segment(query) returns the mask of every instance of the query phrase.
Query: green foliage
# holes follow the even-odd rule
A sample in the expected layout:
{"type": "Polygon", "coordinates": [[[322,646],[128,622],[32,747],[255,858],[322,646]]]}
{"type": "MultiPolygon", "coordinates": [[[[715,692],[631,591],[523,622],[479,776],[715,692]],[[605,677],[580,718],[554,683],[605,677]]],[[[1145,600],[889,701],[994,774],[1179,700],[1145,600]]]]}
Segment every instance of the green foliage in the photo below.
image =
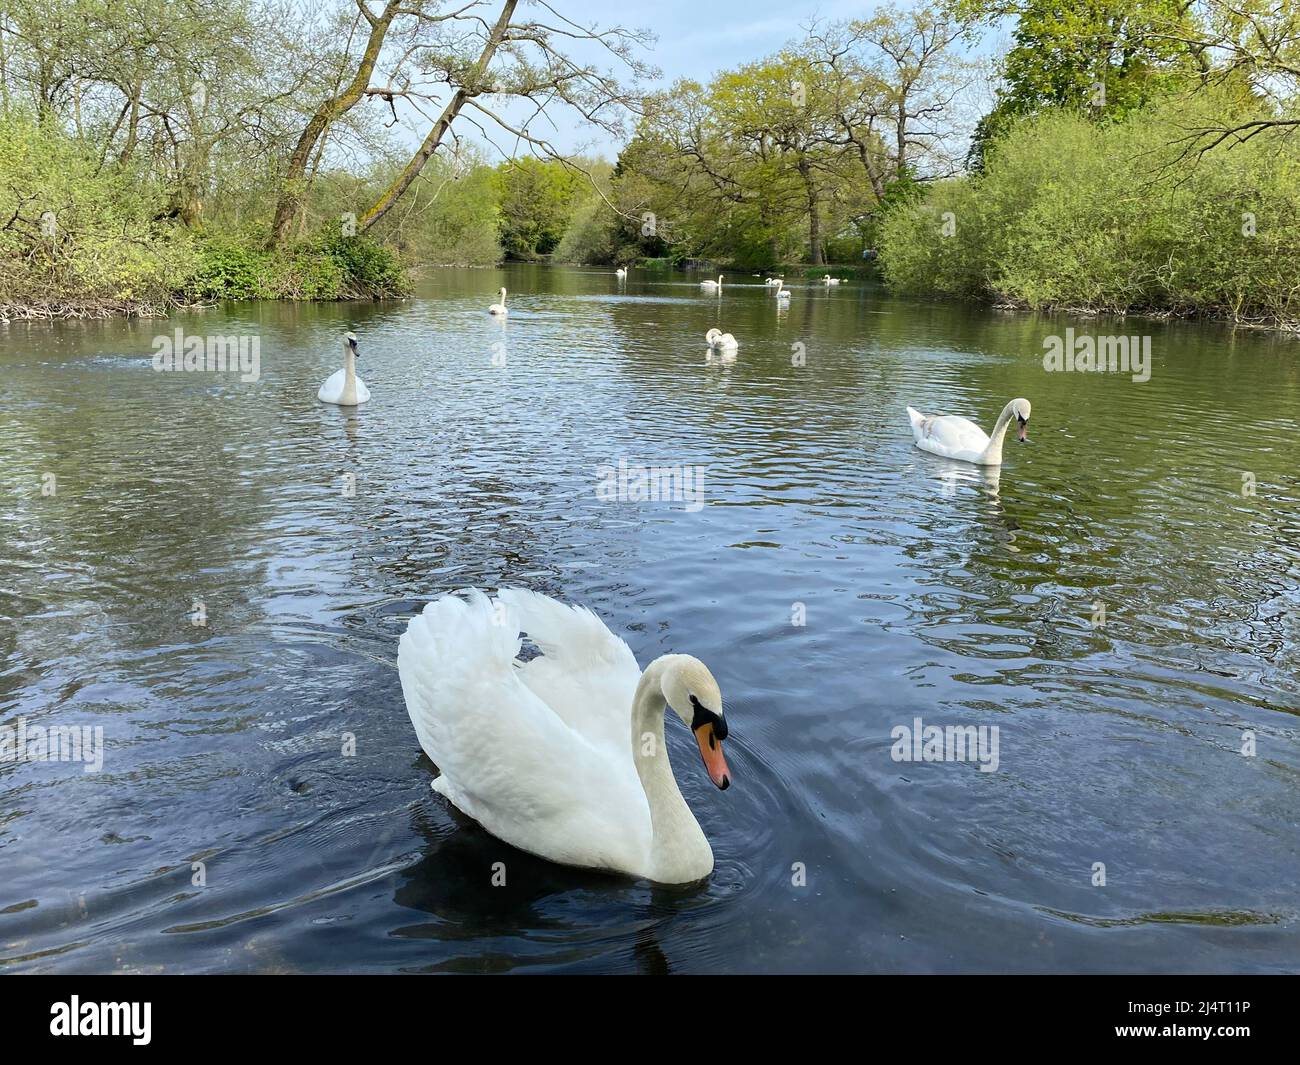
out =
{"type": "Polygon", "coordinates": [[[613,213],[601,198],[593,194],[575,210],[566,232],[556,248],[553,257],[556,262],[587,264],[625,263],[637,257],[635,253],[623,258],[613,213]]]}
{"type": "Polygon", "coordinates": [[[1009,129],[1017,118],[1056,108],[1075,109],[1098,120],[1120,119],[1165,95],[1189,88],[1201,72],[1197,52],[1181,40],[1195,35],[1191,6],[1181,0],[1078,0],[1066,6],[1055,0],[965,0],[965,13],[996,17],[1011,13],[1017,17],[1012,46],[1003,62],[1003,81],[995,108],[981,119],[973,135],[967,163],[971,170],[982,170],[986,149],[1009,129]]]}
{"type": "Polygon", "coordinates": [[[1100,126],[1071,111],[1055,111],[1016,123],[988,156],[984,174],[935,184],[923,201],[905,204],[886,216],[881,248],[885,276],[892,287],[903,292],[1006,300],[1032,307],[1065,306],[1119,312],[1134,310],[1293,322],[1300,318],[1300,292],[1293,267],[1300,253],[1300,152],[1288,140],[1259,137],[1226,151],[1202,155],[1186,149],[1186,129],[1237,121],[1250,101],[1227,87],[1190,98],[1169,98],[1122,121],[1100,126]]]}
{"type": "Polygon", "coordinates": [[[131,173],[103,167],[80,144],[50,121],[41,122],[17,112],[0,117],[0,217],[7,221],[0,230],[0,303],[25,305],[34,309],[78,310],[97,303],[125,310],[150,310],[165,306],[192,264],[192,246],[187,234],[156,218],[163,206],[146,184],[138,182],[131,173]]]}
{"type": "Polygon", "coordinates": [[[557,161],[527,157],[502,164],[497,170],[501,224],[501,241],[507,256],[520,259],[533,259],[551,254],[559,245],[571,220],[581,185],[587,180],[571,168],[557,161]]]}
{"type": "Polygon", "coordinates": [[[186,296],[196,300],[292,299],[297,300],[333,300],[347,298],[385,298],[405,294],[409,285],[400,262],[392,250],[365,236],[345,236],[336,228],[308,241],[280,251],[268,251],[257,241],[225,235],[202,241],[193,276],[186,287],[186,296]]]}

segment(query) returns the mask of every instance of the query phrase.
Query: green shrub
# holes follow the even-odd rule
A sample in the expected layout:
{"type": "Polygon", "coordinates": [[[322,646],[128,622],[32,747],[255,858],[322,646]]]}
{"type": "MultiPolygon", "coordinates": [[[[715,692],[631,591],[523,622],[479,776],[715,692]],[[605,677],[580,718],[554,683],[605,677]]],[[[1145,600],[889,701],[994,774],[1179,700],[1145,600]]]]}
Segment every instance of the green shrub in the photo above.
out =
{"type": "Polygon", "coordinates": [[[1243,101],[1228,88],[1187,98],[1169,98],[1114,123],[1099,125],[1076,113],[1057,111],[1019,122],[987,150],[983,174],[934,184],[921,202],[903,204],[890,211],[882,224],[881,257],[885,281],[897,291],[950,297],[1000,299],[1036,308],[1059,306],[1118,312],[1133,310],[1295,322],[1300,318],[1300,291],[1294,265],[1300,256],[1300,148],[1288,139],[1262,137],[1204,154],[1186,150],[1188,130],[1235,123],[1243,113],[1243,101]]]}
{"type": "Polygon", "coordinates": [[[207,239],[201,244],[196,268],[185,290],[189,298],[197,300],[287,299],[292,300],[332,300],[352,298],[387,298],[404,294],[410,286],[396,253],[366,236],[345,236],[334,228],[313,239],[282,250],[266,251],[252,236],[238,237],[226,234],[207,239]]]}
{"type": "Polygon", "coordinates": [[[0,114],[0,215],[8,222],[0,230],[0,302],[37,310],[105,306],[126,310],[155,310],[166,305],[193,268],[193,240],[184,229],[160,217],[165,213],[161,198],[137,174],[104,167],[81,144],[52,123],[43,124],[20,112],[0,114]]]}

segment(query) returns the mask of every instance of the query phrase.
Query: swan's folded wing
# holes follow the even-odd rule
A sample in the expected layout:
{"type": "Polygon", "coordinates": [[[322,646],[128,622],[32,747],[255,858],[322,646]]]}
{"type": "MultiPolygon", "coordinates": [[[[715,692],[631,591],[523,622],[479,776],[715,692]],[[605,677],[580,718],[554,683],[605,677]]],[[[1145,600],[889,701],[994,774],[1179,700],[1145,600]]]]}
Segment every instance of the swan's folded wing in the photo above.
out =
{"type": "Polygon", "coordinates": [[[342,393],[345,375],[344,369],[339,369],[324,382],[318,392],[318,400],[326,402],[335,402],[342,393]]]}
{"type": "Polygon", "coordinates": [[[630,762],[631,706],[641,671],[630,648],[587,608],[570,606],[536,592],[514,588],[502,588],[497,597],[518,618],[521,628],[543,654],[518,668],[525,684],[537,694],[570,726],[594,744],[630,762]]]}
{"type": "Polygon", "coordinates": [[[635,777],[571,728],[520,680],[512,664],[518,650],[520,625],[511,612],[474,590],[465,597],[445,596],[427,605],[422,614],[411,620],[399,643],[398,668],[406,704],[421,746],[442,771],[436,788],[493,834],[522,849],[570,864],[619,868],[637,860],[649,837],[648,809],[635,777]]]}

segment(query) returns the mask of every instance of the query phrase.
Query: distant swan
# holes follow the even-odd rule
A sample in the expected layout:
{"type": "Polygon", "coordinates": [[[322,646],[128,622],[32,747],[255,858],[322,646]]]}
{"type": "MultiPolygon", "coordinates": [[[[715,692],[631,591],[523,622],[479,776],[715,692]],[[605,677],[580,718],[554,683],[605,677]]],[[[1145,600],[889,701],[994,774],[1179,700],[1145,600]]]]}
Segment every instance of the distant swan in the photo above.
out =
{"type": "Polygon", "coordinates": [[[712,290],[716,289],[720,291],[724,274],[723,276],[721,273],[716,281],[710,280],[705,280],[700,282],[700,287],[708,290],[712,290]]]}
{"type": "Polygon", "coordinates": [[[693,732],[709,779],[723,791],[732,783],[722,748],[728,733],[718,684],[703,662],[684,654],[665,654],[641,670],[630,648],[593,613],[523,589],[500,589],[495,601],[476,589],[432,601],[408,625],[398,644],[397,665],[405,703],[419,743],[440,772],[431,787],[499,840],[556,863],[603,870],[662,883],[690,883],[707,877],[714,868],[713,850],[675,781],[663,733],[668,708],[693,732]],[[520,662],[522,631],[542,654],[520,662]]]}
{"type": "Polygon", "coordinates": [[[823,282],[827,285],[837,285],[841,283],[841,279],[832,277],[828,274],[823,278],[823,282]]]}
{"type": "Polygon", "coordinates": [[[768,287],[773,287],[782,283],[782,279],[774,277],[770,277],[765,280],[765,285],[768,287]]]}
{"type": "Polygon", "coordinates": [[[722,351],[734,351],[739,347],[735,338],[731,333],[722,333],[718,328],[712,328],[706,334],[706,342],[711,349],[722,351]]]}
{"type": "Polygon", "coordinates": [[[507,293],[506,288],[502,287],[499,291],[500,302],[490,305],[488,309],[489,314],[503,316],[509,314],[505,305],[505,301],[507,293]]]}
{"type": "Polygon", "coordinates": [[[1001,463],[1004,436],[1012,418],[1018,421],[1018,441],[1026,443],[1026,428],[1031,412],[1031,404],[1027,399],[1018,398],[1009,402],[1000,414],[991,435],[986,435],[973,421],[957,416],[924,416],[909,406],[907,411],[912,427],[916,445],[922,449],[947,458],[979,464],[995,466],[1001,463]]]}
{"type": "Polygon", "coordinates": [[[357,355],[357,337],[350,330],[345,337],[344,367],[333,374],[323,383],[318,393],[318,399],[324,402],[344,406],[354,406],[369,401],[371,397],[369,390],[355,372],[355,362],[357,355]]]}

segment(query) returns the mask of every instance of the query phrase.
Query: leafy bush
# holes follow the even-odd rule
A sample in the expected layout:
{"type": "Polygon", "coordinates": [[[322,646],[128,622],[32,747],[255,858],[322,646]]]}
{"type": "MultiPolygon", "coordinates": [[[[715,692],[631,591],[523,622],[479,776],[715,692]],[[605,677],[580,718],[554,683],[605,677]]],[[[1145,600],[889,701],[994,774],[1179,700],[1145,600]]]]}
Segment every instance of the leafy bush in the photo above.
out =
{"type": "Polygon", "coordinates": [[[297,300],[332,300],[348,298],[385,298],[404,294],[410,286],[399,259],[390,249],[365,236],[345,236],[334,228],[312,240],[281,251],[265,251],[253,238],[221,235],[202,242],[196,267],[187,287],[187,296],[200,300],[288,299],[297,300]]]}
{"type": "Polygon", "coordinates": [[[132,173],[104,167],[77,142],[53,124],[43,124],[20,112],[0,115],[0,218],[9,220],[0,228],[0,304],[17,305],[37,313],[101,306],[130,311],[154,310],[166,305],[193,267],[193,246],[188,233],[160,217],[166,212],[160,198],[132,173]]]}
{"type": "Polygon", "coordinates": [[[1032,307],[1066,306],[1118,312],[1137,310],[1295,322],[1300,316],[1300,289],[1293,266],[1300,254],[1300,155],[1292,142],[1264,137],[1202,155],[1187,150],[1187,130],[1229,123],[1241,112],[1230,88],[1189,98],[1170,98],[1111,124],[1099,125],[1075,113],[1058,111],[1018,123],[988,150],[983,174],[934,184],[922,201],[901,204],[888,214],[882,227],[881,256],[886,281],[898,292],[1006,300],[1032,307]]]}

